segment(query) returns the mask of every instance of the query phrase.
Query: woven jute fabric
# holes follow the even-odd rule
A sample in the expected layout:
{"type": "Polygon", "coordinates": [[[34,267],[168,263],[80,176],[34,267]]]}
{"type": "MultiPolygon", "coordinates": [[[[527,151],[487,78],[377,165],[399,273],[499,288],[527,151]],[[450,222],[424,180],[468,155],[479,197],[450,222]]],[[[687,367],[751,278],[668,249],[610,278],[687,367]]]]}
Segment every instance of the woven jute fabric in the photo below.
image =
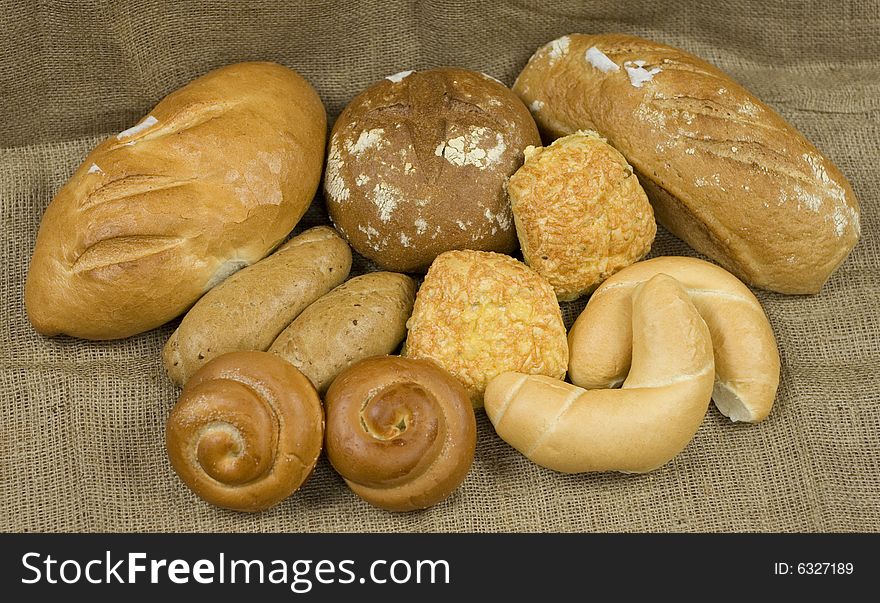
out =
{"type": "MultiPolygon", "coordinates": [[[[69,0],[36,2],[0,2],[0,201],[2,208],[3,305],[0,320],[0,529],[7,531],[653,531],[877,531],[880,527],[880,201],[880,4],[873,0],[774,3],[760,0],[613,2],[347,2],[69,0]],[[509,84],[538,46],[565,33],[629,32],[679,46],[721,67],[785,116],[835,162],[850,180],[862,205],[862,240],[818,296],[787,296],[757,291],[776,333],[782,360],[781,386],[771,417],[759,425],[732,424],[712,407],[691,444],[670,463],[646,475],[601,474],[563,475],[535,466],[498,438],[482,412],[478,412],[479,440],[474,466],[462,487],[448,500],[427,511],[395,515],[374,509],[352,494],[324,458],[304,487],[277,507],[260,514],[230,513],[200,501],[174,475],[164,451],[164,424],[178,393],[164,374],[159,352],[174,324],[121,341],[93,342],[35,334],[23,309],[23,285],[41,215],[53,196],[96,142],[137,122],[161,97],[214,67],[245,60],[273,60],[296,69],[318,89],[332,120],[352,97],[378,78],[398,71],[452,65],[486,72],[509,84]]],[[[693,255],[692,250],[660,228],[652,254],[693,255]]],[[[298,229],[327,221],[320,195],[298,229]]],[[[563,308],[568,327],[584,302],[563,308]]],[[[355,260],[355,274],[371,269],[362,258],[355,260]]]]}

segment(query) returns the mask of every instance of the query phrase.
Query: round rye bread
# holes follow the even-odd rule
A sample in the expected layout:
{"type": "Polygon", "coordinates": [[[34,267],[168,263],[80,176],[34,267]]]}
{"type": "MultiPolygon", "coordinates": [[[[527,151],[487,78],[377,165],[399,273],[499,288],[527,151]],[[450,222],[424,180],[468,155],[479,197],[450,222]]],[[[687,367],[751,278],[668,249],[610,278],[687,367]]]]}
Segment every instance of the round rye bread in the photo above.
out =
{"type": "Polygon", "coordinates": [[[354,98],[339,116],[331,134],[324,185],[328,211],[335,226],[356,251],[388,270],[403,272],[424,272],[438,254],[455,249],[471,249],[511,253],[518,245],[506,188],[507,180],[522,164],[524,147],[540,144],[540,137],[529,111],[509,89],[486,74],[459,69],[444,68],[418,72],[404,72],[386,77],[354,98]]]}

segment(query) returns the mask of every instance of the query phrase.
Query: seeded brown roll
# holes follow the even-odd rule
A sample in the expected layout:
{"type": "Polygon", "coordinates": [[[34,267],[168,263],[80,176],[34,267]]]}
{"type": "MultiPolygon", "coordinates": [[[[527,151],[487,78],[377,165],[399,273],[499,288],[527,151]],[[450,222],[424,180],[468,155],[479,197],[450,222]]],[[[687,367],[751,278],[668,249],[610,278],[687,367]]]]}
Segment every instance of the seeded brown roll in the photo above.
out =
{"type": "Polygon", "coordinates": [[[303,311],[277,338],[268,350],[290,362],[305,375],[322,395],[340,372],[364,358],[394,353],[406,335],[406,322],[411,314],[415,295],[415,282],[409,277],[398,273],[372,272],[351,279],[320,298],[303,311]]]}
{"type": "Polygon", "coordinates": [[[455,378],[431,361],[385,356],[363,360],[343,372],[331,385],[325,400],[327,415],[326,446],[329,460],[355,493],[369,503],[389,511],[408,511],[430,507],[445,499],[462,483],[472,463],[476,441],[476,428],[474,415],[467,392],[455,378]]]}
{"type": "Polygon", "coordinates": [[[174,383],[182,386],[189,376],[214,357],[233,351],[265,351],[285,328],[313,302],[343,282],[348,276],[352,260],[350,248],[329,226],[318,226],[304,232],[290,240],[270,256],[234,274],[205,294],[188,312],[163,348],[163,358],[167,373],[174,383]]]}
{"type": "Polygon", "coordinates": [[[264,352],[231,352],[215,358],[195,373],[187,383],[166,424],[166,447],[172,466],[187,486],[203,499],[217,506],[242,511],[258,511],[271,507],[290,495],[303,483],[313,470],[321,450],[324,420],[320,399],[308,379],[289,363],[275,355],[264,352]]]}

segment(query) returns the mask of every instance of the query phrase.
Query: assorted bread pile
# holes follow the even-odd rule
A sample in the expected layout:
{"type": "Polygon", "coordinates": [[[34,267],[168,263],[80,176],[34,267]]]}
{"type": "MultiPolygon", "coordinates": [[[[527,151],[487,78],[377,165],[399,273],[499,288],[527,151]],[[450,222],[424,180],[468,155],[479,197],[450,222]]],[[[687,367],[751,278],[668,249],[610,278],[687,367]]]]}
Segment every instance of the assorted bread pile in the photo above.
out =
{"type": "Polygon", "coordinates": [[[500,437],[538,465],[564,472],[646,472],[661,466],[681,451],[698,431],[710,402],[733,421],[758,422],[769,416],[779,381],[780,361],[771,325],[748,285],[784,293],[816,293],[859,239],[859,209],[850,186],[834,165],[775,112],[710,64],[679,50],[627,35],[574,35],[556,39],[534,53],[511,90],[485,74],[451,68],[391,74],[353,99],[332,128],[325,158],[326,115],[317,93],[294,71],[272,63],[239,63],[210,72],[166,97],[137,125],[97,145],[48,207],[41,223],[26,283],[25,304],[31,323],[41,334],[103,339],[129,337],[184,315],[162,351],[168,375],[183,390],[167,421],[166,444],[171,465],[187,486],[211,504],[244,511],[264,510],[291,495],[308,478],[322,451],[353,492],[373,505],[396,512],[429,507],[451,495],[466,477],[477,447],[475,413],[482,407],[500,437]],[[657,233],[655,219],[715,263],[684,257],[645,258],[657,233]],[[289,237],[317,190],[323,165],[324,197],[332,223],[289,237]],[[590,300],[567,334],[559,303],[587,295],[590,300]],[[353,250],[385,270],[349,278],[353,250]]]}

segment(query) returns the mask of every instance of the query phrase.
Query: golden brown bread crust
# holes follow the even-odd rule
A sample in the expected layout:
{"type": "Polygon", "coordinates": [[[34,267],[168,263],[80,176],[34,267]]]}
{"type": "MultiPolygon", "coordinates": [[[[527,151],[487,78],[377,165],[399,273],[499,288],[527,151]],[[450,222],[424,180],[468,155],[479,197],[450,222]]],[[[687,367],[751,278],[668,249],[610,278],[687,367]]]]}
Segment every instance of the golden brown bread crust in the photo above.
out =
{"type": "Polygon", "coordinates": [[[554,141],[549,147],[525,149],[525,164],[510,178],[508,189],[518,237],[525,262],[550,282],[561,302],[573,300],[589,292],[614,272],[640,259],[649,251],[656,232],[653,212],[644,191],[623,156],[594,132],[581,131],[554,141]]]}
{"type": "Polygon", "coordinates": [[[759,302],[747,287],[734,276],[718,266],[695,258],[681,257],[659,257],[634,264],[606,280],[594,293],[569,333],[569,376],[573,384],[589,389],[612,387],[622,382],[629,372],[634,337],[630,317],[631,299],[638,286],[659,274],[669,275],[679,281],[709,328],[714,349],[715,379],[713,398],[719,410],[734,421],[758,422],[766,418],[772,409],[780,377],[780,360],[772,328],[759,302]]]}
{"type": "Polygon", "coordinates": [[[671,277],[659,274],[638,287],[632,298],[631,329],[633,336],[632,368],[621,389],[588,390],[545,376],[504,373],[491,381],[486,391],[485,406],[487,414],[500,437],[540,466],[568,473],[599,471],[646,472],[667,463],[686,446],[702,423],[712,393],[713,357],[708,329],[681,286],[671,277]]]}
{"type": "Polygon", "coordinates": [[[327,414],[326,447],[329,460],[356,494],[371,504],[392,511],[408,511],[430,507],[448,497],[465,479],[473,460],[476,442],[476,423],[468,394],[457,380],[431,361],[386,356],[363,360],[343,372],[332,384],[325,399],[327,414]]]}
{"type": "Polygon", "coordinates": [[[324,393],[338,374],[356,362],[368,357],[389,354],[395,351],[406,336],[406,322],[412,312],[415,293],[415,282],[407,275],[385,272],[373,272],[350,279],[320,298],[304,310],[274,341],[269,350],[290,362],[306,375],[320,393],[324,393]]]}
{"type": "Polygon", "coordinates": [[[815,293],[848,254],[859,237],[859,205],[847,180],[827,158],[775,112],[717,68],[678,49],[631,36],[615,34],[592,35],[573,34],[552,42],[534,54],[514,85],[514,90],[533,110],[538,125],[547,136],[556,137],[582,129],[595,129],[620,151],[634,168],[653,204],[658,221],[697,250],[755,286],[784,293],[815,293]]]}
{"type": "Polygon", "coordinates": [[[331,227],[319,226],[308,230],[290,240],[268,257],[234,274],[205,294],[188,312],[163,348],[163,358],[166,370],[172,381],[180,387],[197,370],[212,358],[231,351],[265,351],[285,328],[310,304],[343,282],[348,276],[352,259],[350,248],[331,227]]]}
{"type": "Polygon", "coordinates": [[[475,407],[481,407],[484,388],[492,378],[505,371],[542,374],[561,379],[565,374],[568,361],[566,333],[559,306],[552,288],[546,280],[524,264],[508,256],[489,252],[465,250],[442,253],[431,266],[417,294],[405,347],[405,356],[432,359],[461,381],[467,390],[475,407]]]}
{"type": "Polygon", "coordinates": [[[42,219],[26,283],[25,303],[32,325],[45,336],[61,333],[89,339],[120,339],[158,326],[182,313],[205,292],[240,267],[256,262],[278,245],[298,222],[314,195],[320,177],[327,116],[316,92],[296,72],[274,63],[241,63],[214,70],[165,97],[138,125],[100,143],[88,156],[48,207],[42,219]]]}
{"type": "Polygon", "coordinates": [[[216,358],[197,371],[187,383],[166,423],[166,447],[172,466],[187,486],[203,499],[217,506],[242,511],[258,511],[271,507],[290,495],[307,479],[317,462],[322,446],[324,418],[320,400],[308,380],[288,362],[265,352],[232,352],[216,358]]]}
{"type": "Polygon", "coordinates": [[[386,269],[401,272],[424,271],[437,255],[451,249],[479,249],[510,253],[516,248],[516,237],[505,189],[506,179],[521,165],[525,146],[541,144],[538,131],[527,109],[509,89],[484,74],[458,69],[446,68],[415,72],[404,72],[377,82],[351,101],[336,121],[330,140],[324,186],[330,218],[356,250],[386,269]]]}

